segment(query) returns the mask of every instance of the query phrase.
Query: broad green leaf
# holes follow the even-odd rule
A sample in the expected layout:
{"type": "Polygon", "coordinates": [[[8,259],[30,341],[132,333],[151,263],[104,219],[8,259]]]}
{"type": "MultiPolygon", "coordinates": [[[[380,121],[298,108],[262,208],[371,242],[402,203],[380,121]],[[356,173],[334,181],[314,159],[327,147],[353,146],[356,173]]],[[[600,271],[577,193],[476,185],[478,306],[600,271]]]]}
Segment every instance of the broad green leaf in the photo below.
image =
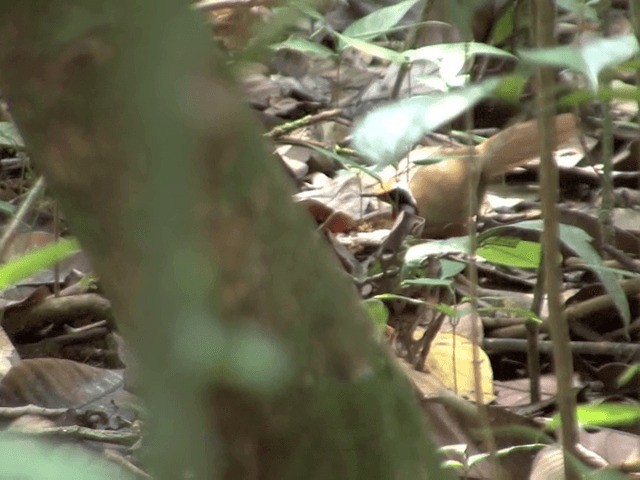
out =
{"type": "Polygon", "coordinates": [[[0,148],[9,148],[19,150],[25,150],[25,144],[23,139],[15,125],[11,122],[0,122],[0,148]]]}
{"type": "Polygon", "coordinates": [[[586,65],[578,49],[572,46],[559,46],[542,49],[523,49],[518,51],[518,56],[524,61],[532,63],[560,67],[565,67],[580,72],[586,72],[586,65]]]}
{"type": "Polygon", "coordinates": [[[624,473],[617,470],[607,469],[600,470],[590,471],[585,473],[582,478],[586,480],[628,480],[629,477],[624,473]]]}
{"type": "Polygon", "coordinates": [[[115,479],[132,480],[136,477],[114,463],[106,461],[105,457],[89,450],[74,446],[61,444],[59,441],[36,439],[24,434],[1,432],[0,437],[0,478],[31,480],[111,480],[115,479]]]}
{"type": "Polygon", "coordinates": [[[585,104],[596,99],[602,102],[609,102],[615,99],[628,100],[640,102],[640,90],[635,86],[626,84],[615,79],[610,86],[602,86],[598,88],[597,92],[581,89],[577,89],[563,96],[559,101],[559,106],[573,106],[585,104]]]}
{"type": "MultiPolygon", "coordinates": [[[[628,326],[630,321],[630,314],[629,305],[625,295],[617,281],[616,273],[604,265],[600,257],[590,244],[591,238],[587,233],[577,227],[566,225],[560,225],[560,238],[564,245],[584,260],[586,264],[601,280],[605,289],[611,297],[623,320],[624,324],[628,326]]],[[[421,265],[428,256],[442,255],[450,253],[468,253],[468,237],[456,237],[445,240],[425,242],[411,247],[406,251],[403,268],[405,276],[413,269],[421,265]]],[[[539,220],[518,222],[512,226],[541,232],[544,224],[539,220]]],[[[481,246],[489,238],[500,234],[504,230],[503,226],[485,231],[477,238],[481,246]]],[[[531,264],[535,261],[535,246],[525,244],[523,252],[528,252],[532,255],[531,264]]],[[[485,258],[486,251],[478,250],[478,254],[485,258]]],[[[494,254],[490,252],[489,257],[494,254]]]]}
{"type": "Polygon", "coordinates": [[[444,43],[436,45],[430,45],[413,50],[408,50],[403,53],[411,62],[418,60],[428,60],[435,63],[439,66],[439,76],[450,85],[458,84],[457,80],[467,64],[472,59],[477,55],[484,55],[496,57],[517,58],[508,52],[484,43],[470,42],[463,42],[461,43],[444,43]]]}
{"type": "MultiPolygon", "coordinates": [[[[624,82],[620,80],[615,80],[610,83],[610,88],[605,87],[601,90],[611,90],[611,98],[626,99],[640,101],[640,92],[639,88],[635,85],[629,84],[624,82]]],[[[602,94],[599,90],[599,94],[602,95],[602,94]]]]}
{"type": "Polygon", "coordinates": [[[620,70],[623,70],[633,72],[640,68],[640,58],[636,57],[635,57],[619,65],[620,70]]]}
{"type": "MultiPolygon", "coordinates": [[[[416,75],[415,78],[423,85],[428,88],[428,92],[446,92],[457,85],[458,85],[458,78],[456,77],[445,79],[440,69],[434,75],[416,75]]],[[[465,77],[465,75],[461,75],[458,77],[465,77]]],[[[462,83],[464,86],[466,83],[462,83]]]]}
{"type": "Polygon", "coordinates": [[[537,269],[539,265],[541,257],[541,244],[537,242],[526,241],[513,237],[503,237],[495,236],[487,239],[478,247],[477,254],[486,260],[491,263],[517,268],[522,268],[537,269]]]}
{"type": "Polygon", "coordinates": [[[370,40],[385,33],[397,24],[419,0],[406,0],[390,6],[379,9],[355,21],[343,31],[343,35],[349,37],[364,40],[370,40]]]}
{"type": "Polygon", "coordinates": [[[520,50],[519,55],[523,60],[539,64],[570,68],[585,75],[594,91],[597,91],[599,84],[599,75],[604,69],[613,67],[627,60],[638,53],[640,47],[634,34],[628,34],[612,38],[602,38],[596,39],[580,47],[562,46],[545,49],[527,50],[520,50]]]}
{"type": "Polygon", "coordinates": [[[387,308],[383,301],[379,299],[375,298],[371,298],[363,301],[363,304],[369,315],[369,316],[376,326],[380,335],[383,335],[386,329],[387,323],[389,317],[389,313],[387,308]]]}
{"type": "Polygon", "coordinates": [[[426,133],[422,125],[422,119],[426,116],[429,102],[436,103],[437,97],[418,96],[401,100],[392,104],[380,107],[367,114],[356,126],[353,135],[352,144],[357,151],[371,164],[383,167],[398,161],[410,151],[426,133]]]}
{"type": "Polygon", "coordinates": [[[316,55],[323,58],[331,58],[337,55],[332,50],[318,43],[310,41],[300,37],[292,36],[284,41],[270,46],[270,48],[274,50],[286,49],[298,51],[307,54],[316,55]]]}
{"type": "MultiPolygon", "coordinates": [[[[582,425],[596,427],[606,427],[627,426],[640,423],[640,406],[636,405],[607,403],[601,404],[581,405],[576,408],[577,421],[582,425]]],[[[548,425],[548,429],[554,429],[561,425],[560,415],[556,414],[548,425]]]]}
{"type": "Polygon", "coordinates": [[[411,61],[420,60],[430,60],[439,63],[455,57],[461,57],[465,59],[470,59],[477,55],[482,55],[517,59],[514,55],[502,49],[484,43],[474,42],[462,42],[458,43],[441,44],[426,46],[416,49],[404,51],[405,56],[411,61]]]}
{"type": "Polygon", "coordinates": [[[462,38],[470,38],[472,34],[472,27],[476,13],[480,7],[487,3],[487,0],[457,0],[447,2],[443,20],[459,28],[462,38]]]}
{"type": "MultiPolygon", "coordinates": [[[[601,280],[605,289],[611,297],[623,320],[625,326],[628,326],[630,321],[630,314],[629,305],[625,295],[617,281],[616,275],[605,267],[600,256],[590,244],[591,238],[589,235],[578,227],[562,224],[560,227],[560,238],[564,245],[575,253],[584,260],[587,265],[592,267],[594,272],[601,280]]],[[[533,220],[516,223],[512,226],[543,232],[543,223],[539,220],[533,220]]]]}
{"type": "Polygon", "coordinates": [[[0,212],[5,213],[3,214],[11,215],[15,214],[15,213],[17,209],[15,206],[8,202],[4,201],[0,201],[0,212]]]}
{"type": "Polygon", "coordinates": [[[321,23],[326,23],[326,20],[324,16],[316,10],[312,8],[304,2],[288,2],[287,7],[298,10],[303,14],[321,23]]]}
{"type": "Polygon", "coordinates": [[[612,38],[603,38],[595,40],[581,47],[580,52],[585,64],[586,68],[583,72],[591,82],[594,90],[598,87],[598,77],[603,70],[613,67],[625,61],[638,54],[640,50],[640,46],[636,37],[633,33],[612,38]]]}
{"type": "Polygon", "coordinates": [[[462,262],[446,259],[444,258],[440,260],[441,273],[440,276],[443,279],[448,279],[452,278],[458,274],[462,273],[466,267],[466,264],[462,262]]]}
{"type": "Polygon", "coordinates": [[[530,76],[520,72],[515,73],[504,77],[502,81],[495,91],[495,96],[508,102],[514,103],[518,103],[522,96],[523,91],[529,80],[530,76]]]}
{"type": "Polygon", "coordinates": [[[582,89],[576,89],[561,97],[558,101],[558,106],[561,108],[573,107],[583,105],[588,103],[592,101],[595,97],[596,93],[590,90],[582,89]]]}
{"type": "MultiPolygon", "coordinates": [[[[537,268],[540,261],[541,248],[539,243],[520,240],[516,238],[491,236],[487,235],[482,237],[481,245],[477,250],[477,254],[488,262],[518,268],[537,268]]],[[[410,268],[421,264],[427,257],[452,253],[468,253],[468,237],[459,237],[451,239],[436,241],[431,241],[410,247],[405,254],[405,265],[410,268]]]]}
{"type": "Polygon", "coordinates": [[[352,145],[372,164],[383,167],[398,161],[410,151],[424,135],[435,130],[458,116],[492,93],[499,84],[501,79],[493,78],[482,83],[445,93],[407,98],[394,103],[377,108],[368,114],[359,122],[354,131],[352,145]]]}
{"type": "Polygon", "coordinates": [[[514,2],[499,16],[492,29],[489,41],[492,44],[502,44],[512,35],[514,27],[514,22],[516,7],[516,2],[514,2]]]}
{"type": "Polygon", "coordinates": [[[477,55],[497,56],[511,58],[517,58],[505,51],[486,44],[474,42],[464,42],[462,43],[440,44],[427,46],[412,50],[405,51],[404,54],[410,61],[423,60],[428,60],[436,63],[439,67],[439,73],[441,78],[445,80],[448,84],[456,84],[455,80],[463,70],[468,61],[477,55]]]}
{"type": "Polygon", "coordinates": [[[20,280],[28,277],[47,267],[51,266],[78,251],[80,247],[76,239],[64,239],[56,243],[52,243],[18,258],[11,260],[0,267],[0,289],[4,289],[20,280]]]}
{"type": "Polygon", "coordinates": [[[416,245],[410,247],[405,254],[404,263],[407,268],[419,267],[429,256],[440,256],[451,253],[463,253],[465,254],[469,252],[469,239],[467,235],[460,237],[454,237],[443,240],[438,240],[426,242],[416,245]]]}
{"type": "Polygon", "coordinates": [[[605,271],[614,275],[617,275],[623,278],[635,278],[640,277],[639,273],[632,272],[628,270],[606,266],[607,265],[601,266],[597,266],[590,263],[589,268],[594,271],[596,270],[605,271]]]}
{"type": "MultiPolygon", "coordinates": [[[[588,20],[594,22],[599,22],[597,11],[587,2],[583,0],[557,0],[556,5],[570,12],[583,19],[588,20]]],[[[592,4],[595,2],[591,2],[592,4]]]]}
{"type": "Polygon", "coordinates": [[[401,64],[407,61],[405,56],[393,50],[385,48],[369,42],[354,38],[351,38],[335,32],[334,33],[347,47],[351,47],[369,55],[389,61],[389,62],[401,64]]]}

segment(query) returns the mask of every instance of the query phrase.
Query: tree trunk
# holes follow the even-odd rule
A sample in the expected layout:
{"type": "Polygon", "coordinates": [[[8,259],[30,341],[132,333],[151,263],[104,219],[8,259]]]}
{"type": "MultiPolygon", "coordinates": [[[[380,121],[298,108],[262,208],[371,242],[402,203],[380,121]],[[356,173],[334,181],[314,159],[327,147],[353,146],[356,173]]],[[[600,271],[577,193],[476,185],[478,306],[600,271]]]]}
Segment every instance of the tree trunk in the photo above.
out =
{"type": "Polygon", "coordinates": [[[158,478],[182,478],[187,468],[198,478],[210,478],[216,470],[223,478],[392,479],[441,478],[433,445],[426,438],[423,418],[407,384],[373,336],[353,288],[302,211],[292,204],[285,174],[269,157],[222,57],[213,53],[204,24],[180,2],[59,0],[4,2],[0,30],[0,85],[36,163],[89,256],[113,304],[116,316],[142,366],[142,391],[151,408],[154,444],[149,465],[158,478]]]}

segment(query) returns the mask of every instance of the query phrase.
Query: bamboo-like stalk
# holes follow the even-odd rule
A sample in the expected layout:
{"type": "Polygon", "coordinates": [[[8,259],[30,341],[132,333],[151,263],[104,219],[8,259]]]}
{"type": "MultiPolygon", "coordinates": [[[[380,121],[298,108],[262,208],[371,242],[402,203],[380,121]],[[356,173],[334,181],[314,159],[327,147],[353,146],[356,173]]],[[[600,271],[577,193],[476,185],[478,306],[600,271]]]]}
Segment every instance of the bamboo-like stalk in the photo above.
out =
{"type": "MultiPolygon", "coordinates": [[[[548,68],[540,68],[536,74],[537,89],[537,102],[539,110],[540,150],[541,154],[540,181],[544,227],[542,235],[544,276],[549,312],[548,322],[553,345],[554,364],[557,381],[557,400],[562,421],[561,430],[565,475],[568,480],[578,479],[578,476],[570,460],[576,453],[577,434],[575,400],[572,390],[573,374],[573,360],[570,348],[570,341],[568,325],[562,311],[561,294],[561,280],[559,240],[559,215],[557,209],[559,194],[559,178],[557,166],[552,154],[554,133],[553,111],[554,71],[548,68]]],[[[538,48],[547,48],[555,45],[554,29],[555,25],[555,3],[548,0],[536,0],[535,5],[535,43],[538,48]]]]}

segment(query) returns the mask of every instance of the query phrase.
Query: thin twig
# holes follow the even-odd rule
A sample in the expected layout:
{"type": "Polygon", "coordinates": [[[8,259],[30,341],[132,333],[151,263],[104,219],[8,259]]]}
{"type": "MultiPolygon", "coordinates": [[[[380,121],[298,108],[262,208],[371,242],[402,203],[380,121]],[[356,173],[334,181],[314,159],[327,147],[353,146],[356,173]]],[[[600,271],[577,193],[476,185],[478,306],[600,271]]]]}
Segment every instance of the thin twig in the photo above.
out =
{"type": "Polygon", "coordinates": [[[342,109],[338,108],[334,109],[323,111],[313,115],[308,115],[302,118],[276,126],[270,131],[264,134],[265,137],[271,138],[275,138],[300,128],[324,121],[336,118],[342,114],[342,109]]]}
{"type": "Polygon", "coordinates": [[[191,7],[196,10],[204,12],[208,12],[218,10],[229,8],[236,8],[240,7],[247,8],[263,4],[265,1],[255,0],[203,0],[192,4],[191,7]]]}
{"type": "Polygon", "coordinates": [[[4,257],[9,246],[18,228],[37,199],[44,190],[45,186],[45,182],[43,177],[40,176],[29,192],[25,199],[7,227],[0,241],[0,258],[4,257]]]}
{"type": "MultiPolygon", "coordinates": [[[[629,343],[609,342],[573,341],[569,343],[569,352],[574,354],[597,355],[624,356],[630,356],[640,353],[640,345],[629,343]]],[[[526,352],[528,348],[527,340],[523,339],[509,339],[485,338],[483,342],[483,347],[486,351],[491,353],[508,352],[526,352]]],[[[549,355],[553,354],[552,341],[539,341],[538,347],[540,352],[549,355]]]]}

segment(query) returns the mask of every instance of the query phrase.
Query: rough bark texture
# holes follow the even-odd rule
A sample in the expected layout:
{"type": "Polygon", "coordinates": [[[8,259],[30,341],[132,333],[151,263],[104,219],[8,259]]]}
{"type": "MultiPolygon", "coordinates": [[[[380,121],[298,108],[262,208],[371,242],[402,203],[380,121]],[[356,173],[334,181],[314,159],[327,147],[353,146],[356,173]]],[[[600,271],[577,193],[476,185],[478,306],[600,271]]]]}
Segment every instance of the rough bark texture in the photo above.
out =
{"type": "MultiPolygon", "coordinates": [[[[204,28],[178,8],[160,27],[141,1],[123,7],[120,1],[36,1],[4,2],[0,32],[0,84],[38,168],[42,172],[87,252],[113,303],[115,314],[140,357],[145,377],[165,384],[153,391],[174,403],[172,411],[155,412],[167,432],[180,423],[181,387],[174,374],[189,378],[189,362],[179,371],[173,356],[182,346],[174,340],[192,325],[187,319],[144,319],[145,305],[165,300],[145,284],[152,274],[144,269],[161,264],[159,284],[189,303],[190,294],[170,272],[189,252],[162,252],[156,243],[192,230],[200,236],[195,246],[206,245],[214,282],[210,287],[213,309],[226,325],[255,325],[275,338],[289,360],[292,374],[273,396],[253,394],[220,375],[205,380],[208,392],[195,400],[208,404],[217,430],[218,467],[229,478],[365,478],[369,479],[424,478],[435,450],[425,437],[423,421],[409,389],[373,336],[353,289],[304,214],[292,204],[286,177],[267,155],[236,88],[223,72],[225,63],[209,52],[204,28]],[[158,211],[158,204],[147,202],[149,172],[160,162],[195,163],[194,200],[185,211],[158,211]],[[159,102],[153,107],[165,129],[150,130],[145,101],[159,102]],[[172,78],[154,78],[148,71],[166,59],[172,78]],[[149,220],[166,215],[164,230],[149,220]],[[167,96],[162,86],[172,86],[176,94],[167,96]],[[150,47],[148,63],[139,50],[150,47]]],[[[191,459],[177,459],[178,469],[191,459]]],[[[193,438],[193,451],[202,445],[193,438]]]]}

